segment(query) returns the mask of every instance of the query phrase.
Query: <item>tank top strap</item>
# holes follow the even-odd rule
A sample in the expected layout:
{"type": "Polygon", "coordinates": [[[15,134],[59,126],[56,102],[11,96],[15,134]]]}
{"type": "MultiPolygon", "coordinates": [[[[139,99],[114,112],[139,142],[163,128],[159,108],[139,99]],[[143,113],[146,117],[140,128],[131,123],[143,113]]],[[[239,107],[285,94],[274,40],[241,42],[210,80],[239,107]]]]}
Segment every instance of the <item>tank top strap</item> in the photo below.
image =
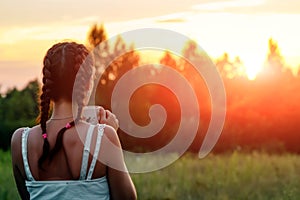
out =
{"type": "Polygon", "coordinates": [[[24,166],[25,173],[28,180],[30,181],[34,181],[34,179],[31,173],[28,161],[28,152],[27,145],[29,132],[30,128],[27,127],[23,130],[22,135],[22,144],[21,142],[22,148],[22,155],[24,166]]]}
{"type": "Polygon", "coordinates": [[[90,146],[92,137],[94,130],[95,125],[90,125],[88,130],[84,146],[84,150],[83,152],[81,168],[80,175],[80,180],[85,180],[87,171],[88,160],[90,151],[90,146]]]}
{"type": "Polygon", "coordinates": [[[102,137],[104,132],[105,124],[98,124],[97,138],[95,150],[94,149],[93,159],[91,163],[87,178],[87,180],[91,180],[98,157],[101,144],[102,137]]]}

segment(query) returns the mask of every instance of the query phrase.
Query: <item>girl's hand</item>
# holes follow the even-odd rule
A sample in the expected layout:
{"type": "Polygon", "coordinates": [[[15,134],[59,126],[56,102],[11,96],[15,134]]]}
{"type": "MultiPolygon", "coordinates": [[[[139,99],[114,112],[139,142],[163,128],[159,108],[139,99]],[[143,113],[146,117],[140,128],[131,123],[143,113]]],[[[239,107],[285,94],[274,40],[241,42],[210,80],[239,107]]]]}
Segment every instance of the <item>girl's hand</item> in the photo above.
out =
{"type": "Polygon", "coordinates": [[[117,131],[119,127],[119,121],[116,117],[111,111],[107,110],[106,110],[102,107],[100,107],[98,115],[99,115],[99,123],[102,124],[106,124],[111,126],[117,131]]]}

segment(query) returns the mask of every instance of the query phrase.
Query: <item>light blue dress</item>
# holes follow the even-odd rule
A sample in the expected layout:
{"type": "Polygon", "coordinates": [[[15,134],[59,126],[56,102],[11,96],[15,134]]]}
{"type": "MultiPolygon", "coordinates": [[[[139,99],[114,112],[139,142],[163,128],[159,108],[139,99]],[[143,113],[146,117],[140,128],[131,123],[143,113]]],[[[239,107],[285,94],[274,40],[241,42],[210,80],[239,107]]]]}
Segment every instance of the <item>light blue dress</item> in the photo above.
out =
{"type": "Polygon", "coordinates": [[[109,188],[106,176],[99,178],[95,179],[91,179],[95,167],[99,152],[102,137],[105,125],[103,124],[98,124],[97,127],[98,128],[96,146],[93,158],[89,169],[87,174],[88,157],[90,152],[90,147],[92,135],[94,131],[95,125],[90,125],[85,142],[81,168],[80,176],[79,180],[68,180],[46,181],[36,181],[32,175],[29,166],[27,156],[27,142],[30,128],[25,128],[22,134],[22,154],[26,176],[27,176],[26,185],[28,191],[30,195],[30,200],[35,200],[40,199],[45,200],[56,199],[54,200],[65,199],[80,200],[91,199],[108,200],[110,199],[109,188]]]}

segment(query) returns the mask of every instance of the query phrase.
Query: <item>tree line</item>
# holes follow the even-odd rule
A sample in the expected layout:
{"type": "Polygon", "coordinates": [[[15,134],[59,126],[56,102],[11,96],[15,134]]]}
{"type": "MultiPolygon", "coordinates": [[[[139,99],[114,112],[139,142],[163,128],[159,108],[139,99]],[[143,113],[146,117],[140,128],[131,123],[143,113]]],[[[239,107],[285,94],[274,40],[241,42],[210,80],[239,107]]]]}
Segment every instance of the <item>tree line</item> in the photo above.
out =
{"type": "MultiPolygon", "coordinates": [[[[277,43],[270,38],[268,45],[269,49],[266,58],[266,64],[254,80],[249,80],[245,74],[245,70],[240,59],[236,57],[233,62],[227,53],[213,61],[222,77],[226,90],[227,98],[225,126],[214,150],[216,152],[222,152],[239,149],[244,151],[259,150],[278,153],[286,151],[300,153],[300,147],[298,143],[300,136],[300,126],[298,122],[300,111],[298,104],[300,97],[299,91],[300,83],[299,75],[294,75],[286,65],[277,43]]],[[[101,105],[107,109],[111,109],[111,95],[116,84],[123,75],[128,71],[144,63],[141,54],[135,50],[133,44],[128,44],[119,36],[113,45],[108,42],[104,26],[95,24],[89,29],[87,45],[93,52],[96,59],[96,74],[99,81],[96,86],[95,100],[97,105],[101,105]]],[[[134,138],[121,130],[117,131],[124,149],[139,152],[152,151],[161,148],[174,138],[180,123],[180,105],[174,94],[166,88],[155,84],[149,84],[138,89],[131,98],[129,107],[132,118],[139,125],[146,125],[150,119],[148,115],[149,109],[153,104],[160,104],[164,106],[168,115],[165,125],[159,133],[149,138],[134,138]]],[[[166,51],[158,62],[173,68],[189,81],[198,99],[198,103],[201,109],[200,124],[196,137],[188,150],[196,153],[201,145],[209,124],[211,115],[211,107],[210,96],[202,76],[196,73],[195,69],[187,60],[199,59],[197,61],[204,69],[207,65],[207,58],[197,47],[196,42],[190,41],[183,48],[182,53],[186,59],[180,57],[166,51]]],[[[38,93],[40,86],[38,80],[33,80],[22,90],[12,89],[0,97],[0,148],[5,149],[9,148],[11,134],[17,127],[34,125],[39,111],[38,106],[38,93]]],[[[144,76],[152,76],[159,73],[159,68],[153,66],[153,70],[145,71],[144,76]]],[[[145,77],[134,77],[138,79],[145,77]]]]}

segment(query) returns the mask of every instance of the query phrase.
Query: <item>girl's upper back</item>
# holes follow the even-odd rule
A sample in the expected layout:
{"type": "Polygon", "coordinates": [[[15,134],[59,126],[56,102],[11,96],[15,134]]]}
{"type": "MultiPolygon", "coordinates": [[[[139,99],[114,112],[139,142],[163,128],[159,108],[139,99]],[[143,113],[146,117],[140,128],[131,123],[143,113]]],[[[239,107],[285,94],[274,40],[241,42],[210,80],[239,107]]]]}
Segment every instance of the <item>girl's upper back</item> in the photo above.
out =
{"type": "MultiPolygon", "coordinates": [[[[36,134],[39,136],[41,135],[34,130],[37,128],[25,128],[22,133],[22,156],[24,164],[24,170],[27,178],[26,185],[28,191],[31,199],[41,198],[46,199],[66,199],[80,199],[85,198],[92,199],[96,198],[105,199],[109,199],[109,189],[106,177],[106,167],[98,161],[102,137],[105,125],[90,126],[82,125],[77,127],[79,134],[75,133],[76,129],[70,129],[65,135],[63,148],[53,159],[49,164],[47,160],[41,169],[38,168],[37,160],[41,153],[42,141],[38,141],[36,134]]],[[[53,138],[49,138],[50,145],[54,143],[53,138]]]]}

